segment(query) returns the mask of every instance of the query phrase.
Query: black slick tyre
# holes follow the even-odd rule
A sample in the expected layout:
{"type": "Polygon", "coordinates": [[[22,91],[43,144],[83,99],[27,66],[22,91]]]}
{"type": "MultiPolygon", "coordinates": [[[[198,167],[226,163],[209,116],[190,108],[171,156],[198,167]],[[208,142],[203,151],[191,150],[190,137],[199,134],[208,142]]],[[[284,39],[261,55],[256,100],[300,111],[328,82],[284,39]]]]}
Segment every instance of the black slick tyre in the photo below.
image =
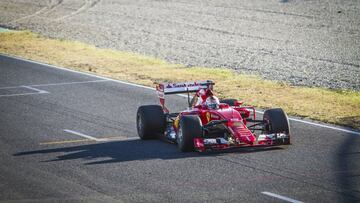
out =
{"type": "MultiPolygon", "coordinates": [[[[289,135],[290,135],[290,130],[289,121],[287,116],[285,112],[280,108],[276,108],[272,109],[269,109],[264,112],[263,119],[265,123],[265,132],[270,134],[275,133],[283,133],[289,135]]],[[[290,138],[286,139],[282,144],[290,144],[290,138]]]]}
{"type": "Polygon", "coordinates": [[[194,138],[202,136],[202,125],[201,121],[199,117],[195,115],[185,115],[181,117],[179,129],[177,139],[178,148],[183,152],[187,152],[195,150],[194,149],[194,138]]]}
{"type": "Polygon", "coordinates": [[[164,113],[162,107],[158,105],[146,105],[144,106],[140,106],[138,109],[136,118],[136,122],[138,135],[141,139],[145,140],[150,139],[154,139],[156,138],[158,134],[163,134],[165,130],[165,126],[166,122],[164,113]]]}

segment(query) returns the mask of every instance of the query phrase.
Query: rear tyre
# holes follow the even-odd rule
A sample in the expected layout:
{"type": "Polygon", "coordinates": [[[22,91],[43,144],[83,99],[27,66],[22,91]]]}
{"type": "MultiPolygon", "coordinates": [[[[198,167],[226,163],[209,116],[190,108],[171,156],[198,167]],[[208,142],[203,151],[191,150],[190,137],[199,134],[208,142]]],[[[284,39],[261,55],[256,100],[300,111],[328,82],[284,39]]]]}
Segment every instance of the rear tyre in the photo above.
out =
{"type": "Polygon", "coordinates": [[[220,103],[225,103],[229,105],[230,106],[235,106],[235,102],[239,101],[236,99],[223,99],[225,100],[220,100],[220,103]]]}
{"type": "Polygon", "coordinates": [[[180,125],[177,138],[178,147],[182,152],[186,152],[193,151],[194,149],[194,138],[196,137],[200,137],[202,134],[202,125],[201,121],[199,117],[194,115],[186,115],[181,117],[180,121],[180,125]]]}
{"type": "Polygon", "coordinates": [[[138,109],[137,114],[136,124],[137,122],[137,131],[140,138],[144,140],[150,139],[154,139],[156,138],[158,134],[163,134],[165,130],[165,126],[166,122],[164,113],[162,107],[158,105],[148,105],[144,106],[140,106],[138,109]]]}
{"type": "Polygon", "coordinates": [[[282,144],[290,144],[290,131],[289,123],[288,118],[285,112],[280,108],[273,108],[275,109],[270,109],[265,111],[264,114],[263,119],[265,123],[265,132],[270,134],[275,133],[285,133],[285,134],[289,135],[289,138],[283,140],[282,144]]]}

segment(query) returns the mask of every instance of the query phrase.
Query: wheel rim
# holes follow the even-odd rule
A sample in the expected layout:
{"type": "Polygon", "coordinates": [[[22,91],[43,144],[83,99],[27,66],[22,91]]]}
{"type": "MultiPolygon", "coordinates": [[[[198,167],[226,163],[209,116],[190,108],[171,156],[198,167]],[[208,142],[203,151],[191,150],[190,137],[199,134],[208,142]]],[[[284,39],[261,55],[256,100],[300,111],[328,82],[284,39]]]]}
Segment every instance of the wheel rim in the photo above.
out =
{"type": "Polygon", "coordinates": [[[143,130],[143,123],[140,115],[138,115],[137,124],[137,126],[139,134],[142,134],[143,130]]]}
{"type": "Polygon", "coordinates": [[[178,144],[182,143],[183,139],[183,135],[181,125],[178,130],[178,138],[177,136],[178,140],[178,144]]]}

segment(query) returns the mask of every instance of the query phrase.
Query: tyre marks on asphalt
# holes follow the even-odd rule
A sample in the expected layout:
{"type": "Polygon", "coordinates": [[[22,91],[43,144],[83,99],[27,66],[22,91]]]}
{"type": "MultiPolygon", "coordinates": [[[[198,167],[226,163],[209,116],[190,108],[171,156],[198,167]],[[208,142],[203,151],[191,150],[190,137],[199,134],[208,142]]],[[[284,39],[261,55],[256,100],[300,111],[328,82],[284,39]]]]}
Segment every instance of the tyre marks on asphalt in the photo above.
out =
{"type": "MultiPolygon", "coordinates": [[[[252,38],[256,39],[273,41],[278,42],[286,41],[287,42],[288,40],[279,39],[254,35],[250,35],[234,31],[230,31],[227,29],[222,29],[219,27],[210,26],[210,25],[207,26],[201,23],[198,24],[187,21],[187,22],[183,21],[164,19],[158,19],[131,15],[122,13],[107,12],[106,14],[104,12],[104,15],[110,15],[120,16],[131,19],[137,19],[141,21],[147,21],[151,22],[155,21],[160,24],[165,22],[169,24],[170,25],[181,25],[186,27],[195,28],[195,29],[219,33],[222,34],[230,35],[234,35],[246,38],[252,38]]],[[[214,14],[208,15],[210,14],[202,14],[202,13],[199,15],[205,15],[214,16],[217,18],[221,18],[225,19],[225,18],[221,16],[217,16],[214,14]]],[[[170,10],[167,8],[155,8],[151,7],[149,8],[160,10],[170,10]]],[[[141,32],[144,32],[144,29],[140,29],[137,31],[141,32]]],[[[192,12],[195,14],[200,14],[197,12],[192,12]]],[[[141,6],[145,8],[148,6],[141,6]]],[[[234,21],[234,18],[230,20],[234,21]]],[[[186,12],[191,12],[189,11],[183,11],[186,12]]],[[[250,20],[248,21],[252,21],[254,20],[250,20]]],[[[235,21],[237,21],[236,18],[235,21]]],[[[100,12],[95,12],[98,13],[100,12]]]]}
{"type": "Polygon", "coordinates": [[[48,10],[42,13],[44,15],[46,15],[52,12],[58,8],[59,7],[60,7],[63,2],[63,0],[50,0],[50,5],[48,10]],[[55,3],[52,3],[53,2],[55,3]]]}
{"type": "Polygon", "coordinates": [[[52,11],[56,8],[62,4],[63,0],[49,0],[46,6],[42,8],[36,12],[32,14],[21,17],[10,22],[10,24],[16,23],[20,21],[22,21],[33,18],[34,17],[46,14],[52,11]]]}
{"type": "Polygon", "coordinates": [[[55,19],[55,21],[60,21],[65,20],[69,18],[79,14],[85,12],[96,5],[97,4],[102,0],[85,0],[85,1],[82,6],[75,11],[67,15],[65,15],[59,18],[55,19]]]}
{"type": "Polygon", "coordinates": [[[16,23],[20,21],[26,20],[27,19],[32,18],[42,13],[43,11],[47,10],[47,7],[43,7],[43,8],[34,13],[33,14],[22,17],[21,17],[10,22],[10,24],[16,23]]]}
{"type": "MultiPolygon", "coordinates": [[[[160,24],[161,23],[168,23],[170,26],[175,24],[197,29],[198,30],[203,30],[206,32],[214,32],[223,35],[235,36],[239,36],[244,38],[276,42],[280,42],[286,44],[290,43],[298,45],[302,45],[304,43],[288,40],[290,39],[280,39],[248,34],[232,31],[227,30],[212,26],[208,26],[203,24],[199,24],[187,22],[183,22],[175,20],[163,19],[157,19],[138,16],[133,16],[125,13],[121,13],[107,12],[106,15],[119,16],[127,18],[132,19],[136,18],[142,21],[155,21],[160,24]]],[[[357,64],[345,61],[341,61],[324,58],[319,58],[308,55],[300,54],[296,54],[285,52],[284,54],[281,49],[277,50],[272,50],[265,48],[260,49],[261,54],[268,55],[282,59],[287,58],[288,63],[292,63],[292,61],[296,61],[297,58],[301,58],[305,60],[320,63],[350,66],[357,68],[360,66],[357,64]]],[[[215,44],[213,42],[211,43],[204,41],[199,40],[183,39],[176,38],[172,40],[183,44],[189,42],[199,44],[206,46],[215,44]]],[[[163,34],[160,32],[157,33],[147,32],[147,35],[150,35],[155,38],[159,38],[163,34]]],[[[134,26],[129,28],[140,33],[145,33],[145,28],[138,29],[134,26]]],[[[283,14],[283,12],[269,11],[259,9],[263,12],[267,12],[277,14],[283,14]]],[[[305,26],[300,24],[290,25],[286,24],[287,26],[300,27],[300,28],[305,26]]],[[[229,47],[225,46],[221,44],[216,47],[220,47],[224,46],[224,48],[229,49],[229,47]]],[[[225,17],[219,16],[215,16],[218,18],[226,19],[225,17]]],[[[158,9],[169,10],[168,8],[156,8],[158,9]]],[[[211,16],[216,14],[200,14],[203,15],[207,15],[211,16]]],[[[309,16],[305,17],[313,19],[316,17],[309,16]]],[[[231,7],[220,7],[224,8],[234,9],[231,7]]],[[[256,20],[246,19],[249,21],[253,21],[257,22],[256,20]]],[[[317,30],[321,28],[317,27],[315,28],[311,28],[317,30]]],[[[240,8],[244,10],[250,10],[245,8],[240,8]]],[[[295,14],[288,14],[291,15],[298,16],[295,14]]],[[[256,48],[251,49],[256,51],[256,48]]],[[[107,28],[105,26],[102,30],[107,28]]],[[[269,23],[264,21],[263,23],[269,23]]],[[[281,23],[280,21],[275,23],[281,23]]],[[[297,66],[294,63],[293,66],[297,66]]],[[[192,50],[188,52],[193,52],[192,50]]],[[[94,13],[98,14],[99,12],[94,13]]],[[[250,9],[251,11],[254,9],[250,9]]],[[[304,27],[309,28],[307,26],[304,27]]],[[[172,49],[174,48],[172,45],[172,49]]]]}
{"type": "MultiPolygon", "coordinates": [[[[237,6],[236,7],[233,5],[207,5],[209,6],[217,8],[233,9],[240,10],[256,12],[265,13],[273,13],[278,15],[282,15],[299,17],[304,18],[312,19],[316,16],[312,16],[299,13],[294,13],[282,11],[278,11],[266,9],[261,9],[253,8],[242,6],[243,7],[237,6]]],[[[186,2],[180,1],[175,2],[178,4],[183,4],[186,6],[192,5],[193,6],[198,6],[198,4],[186,2]]]]}
{"type": "MultiPolygon", "coordinates": [[[[40,17],[45,19],[49,17],[44,17],[48,15],[49,15],[53,12],[54,12],[62,6],[64,2],[64,0],[48,0],[48,1],[47,5],[43,7],[39,10],[34,13],[16,19],[8,23],[12,24],[27,20],[36,17],[40,17]]],[[[77,9],[73,12],[69,14],[53,19],[52,21],[62,21],[79,14],[85,12],[89,9],[93,7],[101,1],[102,0],[84,0],[84,1],[81,7],[77,9]]]]}

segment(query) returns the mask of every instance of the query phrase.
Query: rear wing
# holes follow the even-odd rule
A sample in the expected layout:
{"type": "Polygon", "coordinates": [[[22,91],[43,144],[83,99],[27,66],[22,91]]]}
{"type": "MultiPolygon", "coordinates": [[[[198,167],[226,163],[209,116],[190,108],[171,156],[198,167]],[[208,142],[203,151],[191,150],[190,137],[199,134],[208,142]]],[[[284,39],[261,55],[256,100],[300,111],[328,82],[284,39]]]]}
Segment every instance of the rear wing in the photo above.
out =
{"type": "Polygon", "coordinates": [[[192,92],[196,92],[201,89],[205,89],[209,87],[210,85],[214,85],[215,83],[209,80],[205,81],[198,81],[192,82],[172,83],[164,83],[158,84],[156,88],[158,92],[164,94],[162,95],[172,94],[176,94],[192,92]]]}
{"type": "Polygon", "coordinates": [[[165,95],[172,94],[188,93],[188,101],[190,106],[190,97],[189,93],[194,92],[196,92],[201,89],[205,89],[209,88],[210,85],[214,85],[215,84],[212,80],[208,80],[206,81],[197,81],[191,82],[171,83],[162,83],[157,85],[156,88],[160,101],[160,103],[163,108],[165,112],[169,112],[167,108],[165,106],[165,95]]]}

